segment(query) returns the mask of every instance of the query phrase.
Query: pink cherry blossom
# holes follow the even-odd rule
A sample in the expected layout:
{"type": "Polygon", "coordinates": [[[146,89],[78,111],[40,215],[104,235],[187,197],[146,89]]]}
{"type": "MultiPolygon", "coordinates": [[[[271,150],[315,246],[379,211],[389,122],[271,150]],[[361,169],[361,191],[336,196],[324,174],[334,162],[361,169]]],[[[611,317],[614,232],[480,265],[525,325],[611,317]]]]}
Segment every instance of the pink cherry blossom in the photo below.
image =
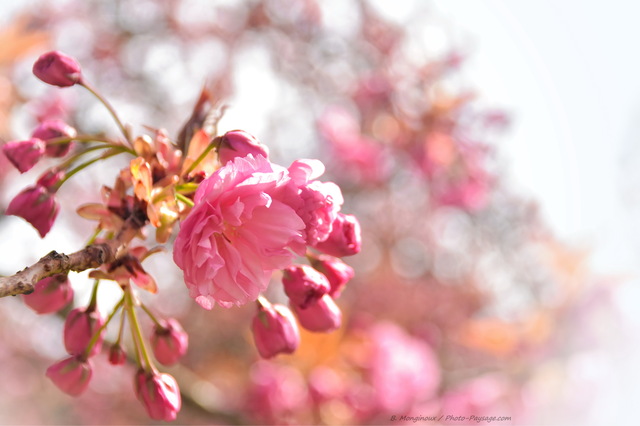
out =
{"type": "Polygon", "coordinates": [[[339,212],[344,201],[340,188],[334,182],[321,182],[315,179],[324,173],[325,169],[324,165],[318,160],[301,159],[294,161],[288,169],[290,176],[297,187],[296,198],[289,200],[290,205],[295,206],[297,214],[301,217],[305,224],[305,241],[310,245],[326,240],[332,231],[332,225],[338,216],[339,212]]]}
{"type": "Polygon", "coordinates": [[[2,149],[4,154],[21,173],[24,173],[31,169],[44,156],[46,148],[45,141],[35,137],[28,140],[22,141],[11,141],[3,145],[2,149]]]}
{"type": "Polygon", "coordinates": [[[46,375],[62,391],[72,396],[77,396],[86,390],[92,376],[92,368],[90,362],[78,356],[72,356],[56,363],[50,366],[46,371],[46,375]]]}
{"type": "Polygon", "coordinates": [[[438,361],[431,347],[423,341],[411,336],[395,324],[383,322],[376,325],[371,329],[372,349],[370,372],[370,380],[374,389],[378,406],[386,412],[394,412],[408,410],[415,404],[433,397],[439,385],[441,374],[438,361]]]}
{"type": "Polygon", "coordinates": [[[293,353],[297,348],[300,342],[300,337],[298,327],[295,318],[290,310],[285,306],[277,304],[273,305],[267,301],[261,299],[257,313],[252,322],[252,331],[255,343],[259,353],[264,358],[270,358],[280,353],[293,353]]]}
{"type": "Polygon", "coordinates": [[[225,307],[244,304],[257,299],[258,295],[267,287],[272,271],[290,265],[295,252],[301,255],[306,251],[303,236],[305,224],[295,211],[285,200],[295,199],[295,189],[286,169],[271,163],[261,156],[254,157],[250,154],[229,162],[200,184],[194,199],[195,204],[187,218],[181,223],[174,247],[174,261],[183,270],[185,281],[191,296],[204,308],[211,309],[216,302],[225,307]]]}
{"type": "Polygon", "coordinates": [[[138,399],[144,406],[148,414],[152,419],[157,420],[172,421],[176,419],[177,415],[181,408],[181,397],[179,388],[176,381],[171,375],[164,373],[146,372],[140,369],[135,376],[135,392],[138,399]]]}
{"type": "Polygon", "coordinates": [[[75,129],[67,124],[63,121],[58,119],[44,120],[32,133],[32,137],[46,142],[46,155],[53,157],[63,157],[71,150],[71,142],[60,143],[56,144],[50,143],[50,140],[61,137],[72,138],[76,137],[77,133],[75,129]]]}
{"type": "Polygon", "coordinates": [[[292,304],[303,308],[313,301],[321,297],[329,291],[330,285],[326,277],[321,273],[307,265],[293,265],[284,269],[282,282],[283,282],[284,289],[292,304]]]}
{"type": "Polygon", "coordinates": [[[314,247],[322,252],[333,256],[340,257],[354,255],[360,252],[361,248],[361,231],[359,222],[355,216],[339,213],[332,225],[332,231],[326,239],[315,244],[314,247]]]}
{"type": "Polygon", "coordinates": [[[338,258],[326,255],[321,255],[316,258],[311,259],[312,266],[317,270],[326,276],[330,284],[330,288],[329,295],[334,298],[339,297],[346,283],[354,277],[355,273],[352,267],[348,265],[338,258]]]}
{"type": "Polygon", "coordinates": [[[67,87],[72,86],[82,81],[82,75],[80,66],[75,59],[58,51],[50,51],[40,56],[34,64],[33,69],[33,74],[45,83],[61,87],[67,87]]]}
{"type": "Polygon", "coordinates": [[[336,330],[340,327],[342,319],[342,314],[340,309],[332,298],[327,293],[320,298],[309,303],[306,307],[302,308],[294,305],[292,306],[301,326],[310,331],[317,332],[328,332],[336,330]]]}
{"type": "MultiPolygon", "coordinates": [[[[86,308],[76,308],[69,313],[65,322],[64,329],[64,341],[65,347],[68,353],[74,355],[80,355],[84,353],[95,333],[101,328],[105,321],[97,310],[89,310],[86,308]]],[[[100,352],[104,337],[102,332],[89,352],[88,356],[93,356],[100,352]]]]}
{"type": "Polygon", "coordinates": [[[244,157],[251,153],[254,157],[260,155],[268,159],[269,152],[268,147],[260,142],[259,140],[252,135],[242,130],[234,130],[226,133],[221,138],[221,142],[218,151],[219,160],[223,165],[237,157],[244,157]]]}
{"type": "Polygon", "coordinates": [[[150,340],[154,355],[159,362],[164,365],[174,365],[186,353],[188,346],[188,335],[184,330],[178,321],[173,318],[160,321],[160,325],[155,324],[153,333],[150,340]]]}
{"type": "Polygon", "coordinates": [[[23,296],[24,303],[39,314],[46,314],[56,312],[65,307],[73,298],[73,290],[66,275],[56,275],[43,279],[37,282],[33,293],[23,296]]]}
{"type": "Polygon", "coordinates": [[[5,212],[8,215],[12,215],[21,217],[30,223],[40,234],[44,238],[50,230],[59,212],[59,206],[53,194],[45,187],[41,185],[37,185],[26,188],[15,197],[10,203],[5,212]]]}

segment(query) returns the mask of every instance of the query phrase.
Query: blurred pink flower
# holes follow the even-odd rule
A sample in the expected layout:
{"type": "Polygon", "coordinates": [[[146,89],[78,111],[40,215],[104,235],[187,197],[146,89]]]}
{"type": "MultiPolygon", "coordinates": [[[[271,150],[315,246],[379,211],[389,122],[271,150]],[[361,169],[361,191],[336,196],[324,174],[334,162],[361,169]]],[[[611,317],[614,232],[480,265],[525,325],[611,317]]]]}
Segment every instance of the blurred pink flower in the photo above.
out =
{"type": "Polygon", "coordinates": [[[371,183],[376,184],[384,182],[390,174],[390,156],[379,142],[362,135],[360,125],[354,115],[345,108],[337,107],[330,107],[321,117],[318,123],[320,132],[329,145],[332,151],[341,175],[357,180],[363,183],[371,183]]]}
{"type": "Polygon", "coordinates": [[[220,162],[223,165],[237,157],[245,157],[251,153],[254,157],[260,155],[268,159],[269,152],[268,147],[260,142],[252,135],[242,130],[234,130],[226,133],[222,136],[220,145],[218,149],[218,154],[220,162]]]}
{"type": "Polygon", "coordinates": [[[291,311],[286,306],[275,304],[274,306],[264,299],[260,299],[258,310],[252,322],[252,331],[255,343],[259,353],[264,358],[270,358],[280,353],[293,353],[297,348],[300,342],[300,337],[298,327],[295,319],[291,311]]]}
{"type": "Polygon", "coordinates": [[[284,289],[292,304],[303,308],[313,301],[321,297],[329,291],[330,287],[328,280],[324,275],[308,265],[293,265],[284,269],[282,282],[283,282],[284,289]]]}
{"type": "Polygon", "coordinates": [[[28,140],[22,141],[11,141],[3,145],[2,149],[4,154],[21,173],[24,173],[31,169],[44,156],[46,148],[45,141],[35,137],[28,140]]]}
{"type": "Polygon", "coordinates": [[[337,217],[332,224],[332,230],[328,237],[323,241],[317,243],[313,246],[323,253],[338,257],[354,255],[360,252],[361,248],[361,230],[359,222],[355,216],[338,213],[337,217]]]}
{"type": "Polygon", "coordinates": [[[373,350],[370,362],[370,379],[376,395],[377,405],[385,412],[408,412],[413,405],[433,397],[440,383],[441,374],[438,361],[432,349],[424,342],[407,334],[399,327],[392,323],[378,323],[369,331],[373,342],[373,350]]]}
{"type": "Polygon", "coordinates": [[[487,415],[499,415],[505,413],[504,401],[500,401],[510,392],[503,377],[495,374],[487,374],[472,379],[443,394],[441,400],[441,412],[456,413],[456,415],[465,416],[474,415],[478,416],[487,415]]]}
{"type": "Polygon", "coordinates": [[[332,298],[327,293],[320,298],[312,301],[304,308],[293,305],[293,309],[302,327],[310,331],[317,332],[330,332],[339,328],[342,320],[342,314],[340,309],[332,298]]]}
{"type": "Polygon", "coordinates": [[[285,365],[280,365],[273,362],[261,360],[252,365],[250,373],[250,387],[246,399],[248,412],[264,423],[275,424],[286,424],[286,419],[291,418],[291,423],[294,424],[295,413],[308,402],[308,396],[307,387],[301,373],[295,368],[285,365]]]}
{"type": "Polygon", "coordinates": [[[271,163],[261,156],[253,157],[250,153],[247,157],[234,159],[201,183],[194,197],[195,205],[189,215],[181,224],[174,248],[174,261],[184,272],[185,282],[192,296],[204,309],[211,309],[216,302],[225,307],[244,304],[257,299],[260,292],[267,288],[272,270],[288,267],[294,255],[289,249],[304,255],[304,241],[302,235],[305,225],[292,207],[282,200],[286,197],[290,199],[293,189],[286,169],[271,163]]]}
{"type": "Polygon", "coordinates": [[[61,87],[67,87],[72,86],[82,81],[81,68],[77,61],[73,58],[58,51],[50,51],[40,56],[33,65],[33,74],[45,83],[61,87]]]}
{"type": "MultiPolygon", "coordinates": [[[[64,330],[64,344],[68,353],[72,355],[80,355],[84,353],[95,333],[97,333],[104,323],[106,321],[97,310],[88,310],[88,308],[74,308],[68,315],[65,321],[64,330]]],[[[100,351],[104,337],[103,331],[91,349],[88,355],[90,357],[95,355],[100,351]]]]}
{"type": "Polygon", "coordinates": [[[135,392],[138,399],[144,406],[148,414],[152,419],[157,420],[172,421],[176,419],[177,415],[181,408],[181,397],[179,388],[176,381],[171,375],[164,373],[146,372],[140,369],[135,376],[135,392]]]}
{"type": "Polygon", "coordinates": [[[46,143],[46,155],[53,157],[63,157],[71,150],[71,142],[60,143],[54,144],[49,142],[53,139],[64,137],[69,138],[73,138],[77,136],[76,130],[61,120],[55,119],[42,121],[32,134],[32,138],[40,139],[46,143]]]}
{"type": "Polygon", "coordinates": [[[335,257],[326,255],[321,255],[311,259],[311,263],[314,268],[326,276],[330,284],[329,295],[335,298],[339,297],[346,283],[354,277],[355,273],[352,267],[348,265],[341,260],[335,257]]]}
{"type": "Polygon", "coordinates": [[[188,346],[188,335],[177,320],[173,318],[160,321],[160,326],[156,324],[150,340],[154,355],[159,362],[164,365],[173,365],[186,353],[188,346]]]}
{"type": "Polygon", "coordinates": [[[62,391],[72,396],[78,396],[87,388],[92,375],[92,368],[90,362],[78,356],[72,356],[56,363],[50,366],[46,371],[46,375],[62,391]]]}
{"type": "Polygon", "coordinates": [[[73,297],[73,290],[69,281],[67,275],[54,275],[54,276],[43,279],[36,283],[33,293],[23,296],[24,303],[39,314],[46,314],[59,311],[72,301],[73,297]]]}

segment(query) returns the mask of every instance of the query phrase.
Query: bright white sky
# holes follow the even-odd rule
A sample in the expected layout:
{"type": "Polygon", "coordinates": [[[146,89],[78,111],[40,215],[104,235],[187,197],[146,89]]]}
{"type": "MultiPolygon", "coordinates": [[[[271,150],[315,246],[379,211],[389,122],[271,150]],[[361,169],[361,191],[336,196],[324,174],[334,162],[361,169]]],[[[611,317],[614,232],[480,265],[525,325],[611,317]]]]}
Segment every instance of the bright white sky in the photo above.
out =
{"type": "Polygon", "coordinates": [[[630,276],[613,297],[622,314],[606,342],[581,354],[570,366],[568,376],[574,377],[567,393],[578,393],[588,388],[597,396],[585,404],[577,404],[569,417],[556,417],[553,424],[630,424],[637,421],[627,410],[635,405],[639,375],[635,362],[640,352],[637,338],[640,324],[640,229],[638,224],[640,185],[640,149],[638,142],[640,127],[636,122],[640,115],[640,58],[637,53],[637,42],[640,38],[640,3],[621,0],[542,0],[530,1],[508,0],[432,0],[436,10],[449,20],[455,37],[465,46],[470,46],[472,55],[463,70],[484,99],[513,113],[513,128],[500,147],[514,186],[523,190],[539,202],[545,218],[562,240],[591,247],[593,268],[602,274],[630,276]]]}

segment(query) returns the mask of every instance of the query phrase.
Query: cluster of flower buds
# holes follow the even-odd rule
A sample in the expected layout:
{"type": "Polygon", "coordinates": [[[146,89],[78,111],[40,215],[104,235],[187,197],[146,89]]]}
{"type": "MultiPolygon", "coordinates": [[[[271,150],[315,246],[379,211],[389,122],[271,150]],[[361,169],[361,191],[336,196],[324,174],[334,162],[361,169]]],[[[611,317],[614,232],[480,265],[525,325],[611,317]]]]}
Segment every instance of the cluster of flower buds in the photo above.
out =
{"type": "MultiPolygon", "coordinates": [[[[156,293],[159,286],[141,264],[147,257],[161,249],[134,245],[133,239],[146,240],[147,225],[154,227],[156,243],[165,244],[179,224],[173,248],[174,262],[183,270],[186,287],[197,303],[208,310],[216,304],[226,307],[257,301],[259,310],[252,324],[258,352],[264,357],[295,350],[301,340],[296,318],[308,331],[329,332],[341,326],[341,312],[334,300],[353,276],[353,270],[338,258],[360,252],[360,229],[357,219],[340,211],[344,201],[340,188],[335,183],[318,181],[325,168],[319,160],[296,160],[287,169],[270,161],[268,148],[248,132],[236,129],[217,137],[209,119],[214,111],[200,111],[200,101],[176,143],[161,128],[154,135],[132,136],[110,104],[87,82],[75,60],[59,52],[49,52],[38,58],[32,72],[44,82],[61,87],[82,86],[91,92],[109,110],[124,138],[81,134],[60,120],[43,121],[35,130],[29,141],[7,143],[2,151],[24,173],[46,155],[60,162],[40,176],[36,184],[17,195],[6,212],[25,218],[45,237],[53,225],[59,208],[54,195],[69,178],[96,162],[119,154],[131,155],[130,165],[120,171],[113,186],[102,188],[102,202],[82,205],[77,209],[80,217],[97,221],[96,231],[82,255],[90,258],[70,270],[93,268],[88,275],[96,280],[89,306],[73,308],[66,317],[63,342],[70,357],[51,366],[46,374],[62,391],[75,396],[86,390],[92,375],[91,358],[101,353],[106,327],[119,314],[120,330],[116,341],[108,344],[108,360],[114,366],[128,361],[123,339],[124,323],[128,323],[134,349],[131,357],[138,367],[134,381],[136,395],[153,420],[174,420],[181,406],[180,393],[174,378],[157,370],[155,362],[172,366],[187,352],[188,336],[176,319],[157,319],[136,295],[136,288],[156,293]],[[123,295],[105,318],[97,309],[97,287],[102,280],[116,281],[123,295]],[[271,304],[264,296],[273,272],[284,270],[284,290],[290,299],[290,307],[271,304]],[[143,336],[137,315],[142,309],[155,324],[150,337],[143,336]],[[94,255],[98,247],[109,249],[113,256],[94,255]],[[101,150],[102,155],[88,159],[84,156],[101,150]],[[297,257],[306,258],[309,264],[294,263],[297,257]]],[[[67,305],[74,295],[65,274],[42,279],[24,300],[39,313],[51,313],[67,305]]]]}

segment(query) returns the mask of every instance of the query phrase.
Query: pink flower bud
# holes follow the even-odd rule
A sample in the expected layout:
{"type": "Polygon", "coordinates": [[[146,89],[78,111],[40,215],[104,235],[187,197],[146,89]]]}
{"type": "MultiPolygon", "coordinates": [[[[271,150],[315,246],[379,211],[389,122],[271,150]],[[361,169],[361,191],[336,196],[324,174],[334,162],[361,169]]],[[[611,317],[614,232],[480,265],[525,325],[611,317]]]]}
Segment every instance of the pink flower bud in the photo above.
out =
{"type": "Polygon", "coordinates": [[[51,228],[59,212],[59,206],[53,194],[45,187],[41,185],[36,185],[25,189],[16,196],[10,203],[5,212],[6,214],[21,217],[30,223],[40,234],[44,238],[51,228]]]}
{"type": "Polygon", "coordinates": [[[57,119],[43,121],[33,132],[31,137],[36,138],[46,142],[46,155],[52,157],[63,157],[68,153],[71,148],[71,142],[59,143],[55,144],[50,142],[51,140],[62,137],[69,138],[75,138],[77,134],[76,130],[61,120],[57,119]]]}
{"type": "Polygon", "coordinates": [[[67,275],[58,274],[51,277],[45,278],[36,283],[34,291],[30,294],[23,296],[24,303],[39,314],[46,314],[58,311],[67,305],[73,298],[73,290],[68,279],[67,275]]]}
{"type": "Polygon", "coordinates": [[[354,277],[355,273],[352,267],[348,265],[339,259],[331,256],[322,255],[311,260],[312,266],[317,270],[326,276],[330,284],[330,288],[329,295],[334,298],[339,297],[346,283],[354,277]]]}
{"type": "Polygon", "coordinates": [[[135,392],[138,399],[144,406],[148,414],[152,419],[157,420],[172,421],[176,419],[177,415],[181,408],[181,397],[179,388],[176,381],[171,375],[164,373],[145,372],[144,370],[139,370],[135,376],[135,392]]]}
{"type": "MultiPolygon", "coordinates": [[[[87,311],[87,308],[76,308],[71,311],[67,317],[64,327],[64,342],[67,352],[72,355],[79,355],[83,354],[95,333],[104,325],[105,320],[97,310],[87,311]]],[[[100,351],[104,337],[102,332],[89,352],[88,357],[92,357],[100,351]]]]}
{"type": "Polygon", "coordinates": [[[56,187],[60,181],[64,178],[66,174],[64,170],[59,170],[56,168],[52,168],[47,171],[37,180],[36,184],[44,187],[51,192],[56,192],[56,187]]]}
{"type": "Polygon", "coordinates": [[[46,147],[45,142],[37,138],[32,138],[25,141],[15,141],[7,142],[2,148],[5,155],[22,174],[29,170],[44,156],[46,147]]]}
{"type": "Polygon", "coordinates": [[[241,130],[234,130],[226,133],[222,136],[220,145],[218,149],[218,154],[220,162],[223,165],[237,157],[245,157],[250,154],[254,156],[260,155],[266,158],[268,158],[269,151],[267,146],[258,141],[253,135],[241,130]]]}
{"type": "Polygon", "coordinates": [[[82,75],[80,66],[75,59],[58,51],[52,51],[44,54],[39,57],[34,64],[33,69],[33,74],[45,83],[61,87],[67,87],[72,86],[82,81],[82,75]]]}
{"type": "Polygon", "coordinates": [[[361,232],[360,225],[356,217],[352,215],[347,215],[340,213],[332,225],[332,231],[327,239],[313,246],[322,252],[333,256],[340,257],[354,255],[360,252],[361,248],[361,232]]]}
{"type": "Polygon", "coordinates": [[[46,371],[46,375],[62,391],[72,396],[78,396],[87,388],[92,375],[92,368],[90,363],[86,360],[77,356],[73,356],[56,363],[50,366],[46,371]]]}
{"type": "Polygon", "coordinates": [[[338,329],[341,324],[342,314],[339,308],[333,299],[328,294],[315,301],[305,308],[300,308],[293,305],[293,309],[296,314],[301,325],[307,330],[315,332],[329,332],[338,329]]]}
{"type": "Polygon", "coordinates": [[[300,342],[300,337],[298,327],[295,318],[290,310],[285,306],[276,304],[272,305],[267,301],[263,299],[259,299],[259,306],[258,311],[252,322],[252,330],[256,346],[260,355],[264,358],[270,358],[280,353],[293,353],[297,348],[300,342]]]}
{"type": "Polygon", "coordinates": [[[306,307],[309,303],[320,298],[330,290],[330,284],[325,276],[311,267],[306,265],[294,265],[285,269],[282,281],[284,286],[284,289],[292,304],[302,308],[306,307]]]}
{"type": "Polygon", "coordinates": [[[161,322],[161,326],[155,325],[153,334],[150,339],[154,355],[159,362],[164,365],[173,365],[186,353],[188,346],[188,335],[177,320],[171,318],[161,322]]]}
{"type": "Polygon", "coordinates": [[[122,347],[118,344],[113,344],[110,348],[108,358],[110,364],[115,365],[123,365],[126,361],[126,355],[122,347]]]}

